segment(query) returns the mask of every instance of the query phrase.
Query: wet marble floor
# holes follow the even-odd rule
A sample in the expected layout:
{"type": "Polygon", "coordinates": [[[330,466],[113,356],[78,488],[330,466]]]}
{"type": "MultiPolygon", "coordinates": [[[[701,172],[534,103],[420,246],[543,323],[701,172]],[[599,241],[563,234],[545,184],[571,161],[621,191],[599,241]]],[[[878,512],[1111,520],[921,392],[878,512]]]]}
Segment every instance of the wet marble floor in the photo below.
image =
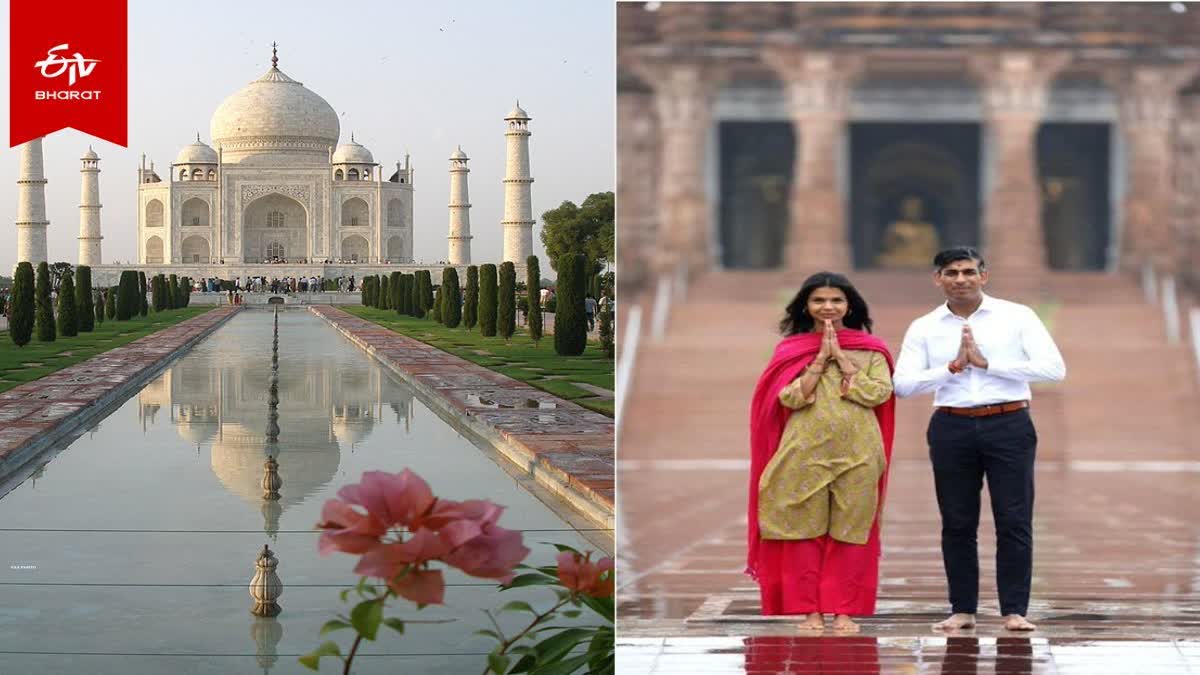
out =
{"type": "Polygon", "coordinates": [[[986,494],[980,529],[981,597],[979,628],[945,637],[930,628],[948,610],[939,544],[939,522],[928,463],[915,460],[898,461],[893,468],[883,530],[884,543],[878,614],[862,620],[863,632],[857,636],[803,636],[791,617],[760,617],[757,586],[744,574],[746,462],[732,458],[619,461],[621,496],[618,525],[620,563],[618,673],[730,672],[1005,673],[1015,672],[1144,673],[1200,672],[1200,530],[1193,515],[1200,511],[1200,462],[1043,461],[1038,468],[1035,513],[1032,619],[1040,628],[1030,636],[1017,636],[1001,629],[995,592],[994,535],[986,494]]]}

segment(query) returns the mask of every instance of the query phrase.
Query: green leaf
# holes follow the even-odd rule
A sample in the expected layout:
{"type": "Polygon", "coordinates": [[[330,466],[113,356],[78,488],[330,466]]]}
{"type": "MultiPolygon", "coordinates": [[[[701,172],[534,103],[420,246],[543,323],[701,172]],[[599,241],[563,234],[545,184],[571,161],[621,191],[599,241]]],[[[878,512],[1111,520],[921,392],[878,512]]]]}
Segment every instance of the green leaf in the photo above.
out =
{"type": "Polygon", "coordinates": [[[347,628],[353,627],[347,622],[335,619],[336,620],[331,620],[325,623],[320,630],[320,635],[324,635],[327,633],[347,628]]]}
{"type": "Polygon", "coordinates": [[[509,673],[513,675],[527,672],[536,665],[536,659],[534,655],[530,653],[527,653],[510,669],[509,673]]]}
{"type": "Polygon", "coordinates": [[[584,654],[565,659],[547,663],[530,671],[531,675],[569,675],[588,663],[588,656],[584,654]]]}
{"type": "Polygon", "coordinates": [[[326,641],[320,645],[317,649],[310,653],[299,658],[300,663],[313,670],[319,670],[319,659],[323,656],[336,656],[340,657],[340,649],[336,643],[332,641],[326,641]]]}
{"type": "Polygon", "coordinates": [[[475,631],[475,634],[480,635],[491,637],[498,641],[503,642],[504,640],[499,633],[493,630],[489,629],[483,629],[475,631]]]}
{"type": "Polygon", "coordinates": [[[567,610],[559,612],[562,616],[569,618],[577,618],[582,614],[581,610],[567,610]]]}
{"type": "Polygon", "coordinates": [[[383,624],[393,629],[402,634],[404,633],[405,626],[404,622],[397,618],[387,618],[383,620],[383,624]]]}
{"type": "Polygon", "coordinates": [[[487,656],[488,663],[490,670],[498,675],[504,675],[507,671],[510,661],[510,657],[493,652],[487,656]]]}
{"type": "Polygon", "coordinates": [[[570,552],[583,557],[583,554],[574,548],[567,545],[547,542],[541,542],[544,544],[549,544],[555,547],[560,553],[565,552],[570,552]]]}
{"type": "Polygon", "coordinates": [[[383,603],[375,599],[371,599],[362,602],[355,606],[351,612],[351,622],[358,633],[369,640],[374,640],[383,617],[383,603]]]}
{"type": "Polygon", "coordinates": [[[539,663],[544,663],[556,660],[560,658],[580,643],[591,638],[594,633],[594,629],[576,628],[565,628],[556,634],[538,643],[535,647],[539,657],[539,663]]]}
{"type": "Polygon", "coordinates": [[[340,592],[340,599],[344,604],[347,600],[348,594],[354,589],[346,589],[340,592]]]}
{"type": "Polygon", "coordinates": [[[554,585],[558,579],[539,573],[517,575],[505,588],[512,588],[535,585],[554,585]]]}
{"type": "Polygon", "coordinates": [[[540,613],[532,607],[528,602],[522,601],[511,601],[497,610],[501,612],[508,611],[526,611],[536,616],[540,613]]]}
{"type": "Polygon", "coordinates": [[[585,595],[581,597],[582,602],[610,623],[614,622],[614,600],[612,597],[604,598],[596,598],[585,595]]]}

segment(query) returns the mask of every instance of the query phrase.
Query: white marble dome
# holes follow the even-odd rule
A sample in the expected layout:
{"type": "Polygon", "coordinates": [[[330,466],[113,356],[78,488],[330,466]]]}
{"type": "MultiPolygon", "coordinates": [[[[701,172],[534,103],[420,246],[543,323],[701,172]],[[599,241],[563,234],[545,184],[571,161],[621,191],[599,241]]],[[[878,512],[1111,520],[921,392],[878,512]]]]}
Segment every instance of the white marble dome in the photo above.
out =
{"type": "Polygon", "coordinates": [[[372,154],[368,149],[354,141],[352,135],[351,140],[338,146],[333,155],[332,160],[332,164],[374,164],[375,161],[372,154]]]}
{"type": "Polygon", "coordinates": [[[219,161],[216,151],[211,147],[204,143],[197,137],[195,142],[182,148],[175,159],[175,164],[215,164],[219,161]]]}
{"type": "Polygon", "coordinates": [[[450,157],[450,160],[468,160],[469,158],[466,154],[459,145],[456,150],[452,154],[450,157]]]}
{"type": "Polygon", "coordinates": [[[214,144],[235,155],[279,152],[319,153],[327,158],[328,148],[337,144],[340,133],[339,117],[327,101],[273,66],[267,73],[224,100],[212,116],[209,130],[214,144]]]}
{"type": "Polygon", "coordinates": [[[507,120],[514,120],[518,119],[523,120],[528,120],[533,119],[528,116],[525,110],[520,107],[518,101],[513,109],[509,112],[505,118],[507,120]]]}

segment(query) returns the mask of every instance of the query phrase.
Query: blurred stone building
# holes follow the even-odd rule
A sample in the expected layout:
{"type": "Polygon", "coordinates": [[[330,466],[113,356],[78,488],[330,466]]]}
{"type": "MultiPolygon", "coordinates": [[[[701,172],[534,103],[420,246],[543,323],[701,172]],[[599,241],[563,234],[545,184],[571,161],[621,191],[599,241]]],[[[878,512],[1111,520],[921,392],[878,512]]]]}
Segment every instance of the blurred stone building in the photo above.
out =
{"type": "Polygon", "coordinates": [[[1182,3],[977,3],[973,2],[741,3],[662,2],[618,4],[618,210],[621,282],[635,284],[685,263],[691,272],[710,268],[815,269],[928,268],[934,249],[955,244],[981,245],[992,267],[1037,278],[1044,270],[1138,270],[1149,261],[1159,273],[1193,274],[1200,252],[1197,218],[1200,196],[1200,7],[1182,3]]]}

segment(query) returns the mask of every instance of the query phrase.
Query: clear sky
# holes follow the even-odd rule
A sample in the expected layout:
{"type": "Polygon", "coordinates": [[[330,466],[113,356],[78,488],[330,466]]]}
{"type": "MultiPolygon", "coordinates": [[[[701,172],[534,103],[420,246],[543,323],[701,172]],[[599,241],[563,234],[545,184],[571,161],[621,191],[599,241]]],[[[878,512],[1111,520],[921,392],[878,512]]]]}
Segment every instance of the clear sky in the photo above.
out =
{"type": "MultiPolygon", "coordinates": [[[[530,145],[535,252],[543,259],[543,274],[551,270],[540,242],[541,213],[567,200],[579,203],[591,192],[614,190],[615,124],[615,4],[609,0],[506,0],[358,2],[263,1],[184,3],[129,0],[129,148],[122,148],[69,129],[54,133],[44,140],[49,260],[77,263],[81,156],[90,143],[99,156],[104,262],[136,261],[136,167],[143,152],[163,178],[179,150],[200,135],[209,144],[210,116],[224,99],[269,69],[272,40],[279,43],[279,69],[328,101],[340,116],[342,142],[353,133],[390,175],[407,150],[414,165],[414,255],[420,262],[446,259],[450,155],[459,143],[468,155],[473,262],[500,261],[506,114],[518,99],[532,118],[530,145]]],[[[0,154],[0,274],[8,275],[15,264],[16,183],[20,149],[8,147],[8,63],[0,71],[0,126],[5,137],[0,154]]],[[[0,14],[1,58],[8,62],[8,7],[0,14]]]]}

